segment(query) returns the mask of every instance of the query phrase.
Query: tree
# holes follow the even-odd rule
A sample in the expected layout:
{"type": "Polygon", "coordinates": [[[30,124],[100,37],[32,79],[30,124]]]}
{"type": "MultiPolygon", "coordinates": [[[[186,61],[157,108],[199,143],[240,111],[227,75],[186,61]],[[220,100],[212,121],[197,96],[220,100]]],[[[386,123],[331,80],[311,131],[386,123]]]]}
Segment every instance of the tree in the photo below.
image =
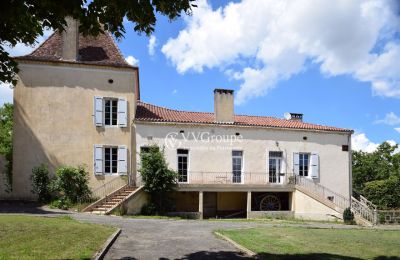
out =
{"type": "Polygon", "coordinates": [[[181,12],[191,14],[191,8],[197,6],[192,3],[195,0],[127,0],[123,1],[119,0],[60,0],[56,1],[52,0],[8,0],[0,2],[0,81],[3,82],[16,84],[15,74],[18,72],[17,64],[4,49],[4,45],[14,46],[18,43],[23,43],[29,45],[34,44],[37,37],[43,35],[44,29],[62,30],[66,24],[65,17],[70,16],[79,20],[80,24],[79,30],[85,35],[97,35],[103,32],[103,24],[105,30],[110,31],[116,38],[121,38],[126,31],[123,21],[125,18],[134,24],[133,29],[139,33],[143,32],[149,35],[153,32],[157,20],[156,13],[167,16],[171,20],[180,16],[181,12]]]}
{"type": "Polygon", "coordinates": [[[12,160],[13,156],[12,151],[12,144],[13,122],[13,104],[4,104],[0,109],[0,154],[4,156],[6,160],[6,169],[5,174],[6,186],[6,190],[10,192],[12,189],[12,160]]]}
{"type": "Polygon", "coordinates": [[[374,152],[370,153],[359,151],[353,151],[353,189],[371,201],[380,208],[396,208],[400,207],[400,153],[395,152],[399,145],[391,145],[384,141],[374,152]]]}
{"type": "Polygon", "coordinates": [[[148,150],[140,154],[141,160],[141,165],[140,172],[142,179],[144,183],[144,190],[149,193],[151,198],[151,202],[156,206],[158,213],[162,213],[166,210],[168,205],[166,205],[167,197],[167,193],[172,191],[176,188],[178,175],[174,170],[169,169],[164,156],[164,152],[160,151],[159,147],[155,146],[151,146],[148,150]]]}

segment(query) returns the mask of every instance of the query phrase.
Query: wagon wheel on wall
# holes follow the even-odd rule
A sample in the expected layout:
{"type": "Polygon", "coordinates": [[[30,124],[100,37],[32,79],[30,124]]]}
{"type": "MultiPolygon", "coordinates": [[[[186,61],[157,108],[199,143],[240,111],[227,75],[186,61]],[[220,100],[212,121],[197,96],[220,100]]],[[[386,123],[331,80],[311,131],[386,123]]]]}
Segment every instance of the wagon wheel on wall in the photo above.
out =
{"type": "Polygon", "coordinates": [[[261,200],[260,205],[260,210],[263,211],[278,211],[281,209],[281,205],[280,201],[278,197],[274,195],[267,195],[261,200]]]}

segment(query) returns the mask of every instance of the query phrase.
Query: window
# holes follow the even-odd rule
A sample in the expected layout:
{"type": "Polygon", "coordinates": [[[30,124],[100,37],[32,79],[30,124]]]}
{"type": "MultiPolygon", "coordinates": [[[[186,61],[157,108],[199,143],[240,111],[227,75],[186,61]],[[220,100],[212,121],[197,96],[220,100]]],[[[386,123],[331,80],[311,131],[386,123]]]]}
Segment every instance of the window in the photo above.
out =
{"type": "Polygon", "coordinates": [[[302,176],[308,176],[309,170],[309,160],[310,154],[306,153],[299,153],[299,175],[302,176]]]}
{"type": "Polygon", "coordinates": [[[128,104],[126,99],[122,98],[107,98],[96,96],[94,98],[94,112],[93,110],[94,123],[96,127],[100,127],[105,125],[109,126],[128,127],[128,104]]]}
{"type": "Polygon", "coordinates": [[[243,160],[243,152],[241,151],[232,151],[232,166],[233,180],[232,178],[233,183],[241,183],[242,168],[243,160]]]}
{"type": "Polygon", "coordinates": [[[118,100],[116,99],[104,99],[104,124],[110,126],[116,126],[118,122],[118,100]]]}
{"type": "Polygon", "coordinates": [[[181,182],[188,182],[188,157],[189,151],[186,149],[179,149],[177,150],[178,168],[178,181],[181,182]]]}
{"type": "Polygon", "coordinates": [[[104,150],[104,172],[107,174],[113,174],[118,172],[118,147],[105,147],[104,150]]]}
{"type": "Polygon", "coordinates": [[[270,151],[269,154],[269,178],[269,182],[272,183],[280,183],[281,181],[280,172],[281,174],[281,168],[283,153],[280,151],[270,151]]]}

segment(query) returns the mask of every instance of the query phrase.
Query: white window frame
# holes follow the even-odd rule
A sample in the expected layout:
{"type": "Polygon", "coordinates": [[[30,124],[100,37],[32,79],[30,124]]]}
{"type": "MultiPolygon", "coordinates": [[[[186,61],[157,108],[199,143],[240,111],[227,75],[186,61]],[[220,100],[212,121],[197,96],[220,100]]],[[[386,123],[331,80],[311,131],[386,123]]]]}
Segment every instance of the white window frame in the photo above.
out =
{"type": "MultiPolygon", "coordinates": [[[[299,155],[299,176],[307,178],[311,178],[310,174],[311,160],[311,153],[309,152],[300,152],[298,153],[299,155]],[[308,176],[302,175],[300,173],[301,158],[300,160],[301,155],[308,155],[308,163],[307,168],[308,166],[307,175],[308,176]]],[[[303,161],[304,163],[304,158],[303,161]]],[[[304,173],[304,168],[303,171],[304,173]]]]}
{"type": "Polygon", "coordinates": [[[275,150],[267,150],[266,158],[266,181],[267,183],[278,184],[283,184],[285,180],[286,175],[282,176],[280,174],[284,173],[284,174],[286,173],[282,172],[282,167],[283,169],[285,165],[284,158],[285,153],[283,151],[275,150]],[[269,181],[269,172],[270,168],[269,159],[278,159],[278,158],[280,159],[279,172],[279,176],[280,182],[276,182],[274,183],[269,181]],[[270,152],[281,152],[283,156],[279,157],[274,156],[270,157],[270,152]]]}
{"type": "Polygon", "coordinates": [[[232,183],[235,184],[243,184],[244,182],[244,154],[243,150],[232,150],[231,153],[232,172],[232,183]],[[241,160],[241,167],[240,182],[233,182],[234,177],[233,164],[233,159],[236,158],[240,158],[241,160]],[[233,152],[241,152],[241,156],[235,155],[233,155],[233,152]]]}
{"type": "MultiPolygon", "coordinates": [[[[118,120],[118,98],[110,97],[103,97],[103,125],[106,127],[119,127],[118,120]],[[111,124],[106,124],[106,102],[109,101],[116,101],[117,104],[116,109],[116,123],[115,125],[111,124]]],[[[110,123],[112,123],[113,118],[111,109],[110,111],[110,123]]],[[[109,108],[112,109],[112,106],[109,108]]]]}
{"type": "MultiPolygon", "coordinates": [[[[106,175],[119,175],[118,168],[118,146],[109,145],[105,145],[104,147],[103,145],[103,174],[106,175]],[[117,170],[114,174],[114,172],[112,172],[112,152],[111,155],[110,164],[110,168],[111,172],[106,172],[105,164],[106,162],[105,154],[106,154],[105,150],[107,149],[112,149],[115,148],[117,152],[117,158],[115,162],[116,164],[117,170]]],[[[111,150],[110,150],[110,152],[113,151],[111,150]]]]}
{"type": "Polygon", "coordinates": [[[187,159],[187,180],[188,181],[184,182],[179,181],[179,176],[178,177],[178,183],[186,184],[191,182],[190,181],[189,176],[190,176],[189,172],[190,166],[190,150],[186,148],[181,148],[177,149],[177,167],[178,176],[179,174],[179,157],[186,157],[187,159]],[[186,154],[180,154],[179,155],[178,150],[186,150],[189,152],[186,154]]]}

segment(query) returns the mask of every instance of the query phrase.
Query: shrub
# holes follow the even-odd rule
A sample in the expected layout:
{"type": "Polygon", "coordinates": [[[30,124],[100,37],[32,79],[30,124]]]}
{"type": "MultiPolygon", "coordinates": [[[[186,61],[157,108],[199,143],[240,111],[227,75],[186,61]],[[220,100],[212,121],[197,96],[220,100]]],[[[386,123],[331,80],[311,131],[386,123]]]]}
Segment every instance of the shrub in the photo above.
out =
{"type": "Polygon", "coordinates": [[[62,197],[54,200],[50,203],[50,207],[66,210],[70,208],[73,204],[70,200],[64,197],[62,197]]]}
{"type": "Polygon", "coordinates": [[[56,169],[56,179],[54,185],[54,189],[58,191],[60,200],[61,198],[64,204],[77,203],[79,198],[83,196],[90,196],[90,190],[88,186],[88,174],[85,170],[83,166],[75,167],[68,166],[64,166],[56,169]]]}
{"type": "Polygon", "coordinates": [[[382,209],[393,209],[400,208],[400,178],[394,175],[384,180],[378,180],[365,183],[365,187],[363,191],[364,195],[373,203],[382,209]]]}
{"type": "Polygon", "coordinates": [[[38,200],[41,202],[48,202],[51,198],[51,192],[50,183],[51,181],[49,175],[49,171],[46,165],[42,164],[41,165],[32,169],[31,182],[32,180],[32,190],[31,192],[38,195],[38,200]]]}
{"type": "Polygon", "coordinates": [[[352,213],[349,207],[345,209],[343,213],[343,219],[346,224],[354,224],[354,216],[353,211],[352,213]]]}
{"type": "Polygon", "coordinates": [[[178,174],[174,171],[168,168],[164,155],[163,151],[160,151],[159,147],[155,146],[150,146],[147,152],[141,152],[141,166],[140,171],[144,185],[144,190],[150,194],[151,202],[156,208],[156,213],[163,213],[167,211],[169,206],[172,203],[169,203],[167,194],[175,189],[177,182],[178,174]]]}
{"type": "Polygon", "coordinates": [[[157,206],[156,205],[152,203],[147,203],[149,204],[145,204],[141,209],[141,215],[150,216],[156,215],[158,214],[157,210],[157,206]]]}

